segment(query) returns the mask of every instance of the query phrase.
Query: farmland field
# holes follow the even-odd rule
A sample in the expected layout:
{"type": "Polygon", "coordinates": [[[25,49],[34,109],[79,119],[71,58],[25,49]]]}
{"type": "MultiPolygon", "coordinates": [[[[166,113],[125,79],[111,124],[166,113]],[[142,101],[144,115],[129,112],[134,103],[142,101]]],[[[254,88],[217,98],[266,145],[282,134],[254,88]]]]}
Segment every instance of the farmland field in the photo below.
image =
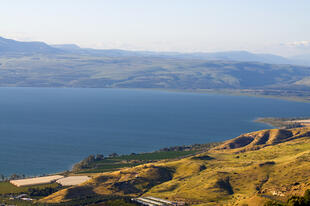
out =
{"type": "Polygon", "coordinates": [[[38,185],[34,186],[20,187],[15,186],[8,182],[0,182],[0,195],[6,194],[10,194],[10,193],[14,194],[25,193],[31,188],[36,188],[43,189],[49,187],[55,188],[60,186],[56,183],[46,184],[38,185]]]}
{"type": "Polygon", "coordinates": [[[199,151],[193,150],[191,151],[164,151],[149,153],[134,154],[118,156],[118,157],[107,158],[103,160],[97,161],[93,163],[90,165],[90,169],[83,169],[77,172],[78,173],[96,173],[112,171],[122,168],[127,167],[132,167],[149,162],[150,161],[157,161],[167,159],[173,159],[182,157],[190,155],[192,155],[198,152],[199,151]]]}

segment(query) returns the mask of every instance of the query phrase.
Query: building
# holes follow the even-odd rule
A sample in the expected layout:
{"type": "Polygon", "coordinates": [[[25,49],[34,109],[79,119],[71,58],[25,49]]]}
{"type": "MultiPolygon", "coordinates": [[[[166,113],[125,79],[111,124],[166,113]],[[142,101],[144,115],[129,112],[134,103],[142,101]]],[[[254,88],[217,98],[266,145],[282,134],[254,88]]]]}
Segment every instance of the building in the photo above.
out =
{"type": "Polygon", "coordinates": [[[158,198],[149,196],[150,197],[145,197],[133,198],[132,200],[143,205],[148,206],[178,206],[185,205],[185,203],[181,202],[174,202],[158,198]]]}

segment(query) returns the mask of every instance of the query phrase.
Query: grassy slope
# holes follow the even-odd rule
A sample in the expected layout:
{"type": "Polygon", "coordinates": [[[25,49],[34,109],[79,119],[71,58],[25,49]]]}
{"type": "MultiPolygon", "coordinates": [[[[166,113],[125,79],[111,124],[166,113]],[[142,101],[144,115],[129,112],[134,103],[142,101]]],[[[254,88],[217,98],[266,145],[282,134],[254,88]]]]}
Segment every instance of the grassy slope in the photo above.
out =
{"type": "Polygon", "coordinates": [[[151,161],[156,161],[166,159],[172,159],[184,157],[190,155],[192,155],[198,152],[198,150],[192,150],[190,151],[164,151],[148,153],[136,154],[124,155],[116,157],[105,158],[104,160],[94,162],[91,166],[91,169],[83,169],[75,172],[76,174],[89,173],[96,173],[113,171],[126,167],[131,167],[147,163],[151,161]]]}
{"type": "MultiPolygon", "coordinates": [[[[21,200],[10,200],[10,195],[13,194],[15,194],[12,196],[17,196],[17,195],[25,193],[27,194],[30,191],[27,191],[31,188],[36,189],[55,188],[56,188],[60,187],[58,183],[54,183],[38,185],[25,187],[17,187],[8,182],[0,182],[0,206],[2,203],[6,203],[9,205],[28,206],[33,205],[33,203],[31,200],[30,202],[21,200]]],[[[41,197],[36,196],[34,197],[31,198],[37,199],[41,197]]]]}
{"type": "Polygon", "coordinates": [[[0,182],[0,195],[5,194],[12,194],[27,193],[28,191],[28,189],[33,188],[43,189],[48,187],[55,188],[59,186],[59,184],[57,183],[45,184],[33,186],[25,187],[17,187],[8,182],[0,182]]]}
{"type": "Polygon", "coordinates": [[[52,195],[42,200],[42,202],[55,202],[68,201],[89,192],[102,195],[106,194],[129,195],[133,196],[144,195],[146,196],[151,195],[156,197],[165,198],[172,200],[183,200],[194,205],[228,205],[239,204],[260,205],[269,198],[280,200],[284,200],[289,196],[293,194],[301,195],[306,189],[310,187],[310,128],[300,128],[285,131],[276,129],[270,130],[265,130],[244,135],[248,138],[252,137],[251,142],[246,139],[247,145],[240,144],[240,137],[231,140],[205,153],[196,156],[168,162],[151,163],[114,172],[100,174],[95,178],[81,186],[63,190],[52,195]],[[234,145],[232,149],[226,145],[234,145]]]}

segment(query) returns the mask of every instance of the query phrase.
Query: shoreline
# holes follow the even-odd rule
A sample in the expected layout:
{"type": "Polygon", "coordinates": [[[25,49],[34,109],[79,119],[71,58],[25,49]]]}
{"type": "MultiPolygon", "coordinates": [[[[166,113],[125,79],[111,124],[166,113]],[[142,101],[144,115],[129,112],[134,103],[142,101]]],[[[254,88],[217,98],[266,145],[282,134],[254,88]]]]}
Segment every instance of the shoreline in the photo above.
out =
{"type": "MultiPolygon", "coordinates": [[[[63,87],[0,87],[0,89],[3,88],[12,88],[12,89],[16,88],[20,88],[49,89],[107,89],[128,90],[132,90],[151,91],[172,92],[183,93],[204,94],[216,94],[220,95],[241,96],[250,96],[258,98],[267,98],[280,99],[284,99],[290,101],[295,101],[299,102],[300,101],[289,99],[289,100],[285,98],[279,97],[254,95],[246,94],[238,93],[240,94],[228,92],[225,90],[220,90],[222,91],[216,90],[184,90],[172,89],[152,88],[91,88],[63,87]]],[[[67,171],[72,169],[73,165],[77,163],[78,162],[73,162],[67,169],[55,172],[50,173],[46,173],[46,175],[50,175],[61,174],[65,173],[67,171]]],[[[259,121],[259,117],[251,121],[256,122],[257,122],[270,126],[275,127],[277,127],[272,124],[263,121],[259,121]]],[[[39,177],[45,174],[43,172],[42,174],[34,175],[27,175],[27,177],[39,177]]],[[[6,175],[4,176],[9,177],[15,173],[6,175]]],[[[146,153],[151,153],[152,151],[148,152],[146,153]]]]}
{"type": "MultiPolygon", "coordinates": [[[[120,154],[115,157],[124,157],[134,155],[147,155],[159,153],[163,152],[167,152],[167,150],[172,151],[176,151],[175,148],[182,148],[185,149],[180,151],[185,151],[192,152],[192,154],[188,154],[179,156],[172,159],[184,158],[185,156],[197,154],[201,152],[201,151],[205,151],[206,148],[212,147],[221,143],[223,142],[211,142],[209,143],[198,144],[184,145],[179,145],[161,148],[157,149],[158,150],[148,152],[120,154]]],[[[1,182],[9,181],[14,180],[19,180],[26,179],[43,177],[59,175],[68,176],[68,175],[73,176],[83,175],[83,173],[79,173],[79,171],[74,171],[74,166],[75,166],[87,158],[87,157],[84,158],[77,162],[70,164],[73,166],[68,170],[64,170],[62,171],[43,174],[35,175],[27,175],[23,176],[22,174],[15,173],[4,176],[7,179],[4,181],[0,181],[1,182]],[[20,177],[16,179],[11,179],[9,178],[13,175],[17,175],[20,177]]],[[[85,173],[88,174],[100,174],[97,172],[88,172],[90,173],[85,173]]],[[[107,156],[103,160],[109,159],[108,160],[112,158],[113,157],[107,156]]],[[[165,159],[161,159],[164,160],[168,160],[169,158],[165,159]]],[[[161,160],[157,160],[155,161],[159,161],[161,160]]]]}
{"type": "MultiPolygon", "coordinates": [[[[25,178],[20,178],[22,179],[29,178],[33,178],[49,176],[58,175],[64,175],[68,174],[68,173],[72,175],[73,169],[74,166],[83,160],[82,158],[80,161],[71,163],[70,165],[70,169],[63,170],[56,172],[48,173],[44,173],[36,175],[25,175],[25,178]]],[[[274,128],[278,128],[280,126],[277,126],[267,121],[263,121],[266,119],[280,119],[282,118],[267,117],[265,118],[259,117],[251,121],[258,123],[259,123],[270,126],[274,128]]],[[[186,145],[180,145],[170,146],[169,148],[180,147],[186,147],[196,145],[204,145],[222,143],[220,142],[211,142],[207,143],[196,144],[186,145]]],[[[150,151],[138,153],[134,153],[137,155],[144,154],[150,154],[162,151],[162,150],[167,148],[169,147],[163,147],[165,148],[160,148],[154,151],[150,151]]],[[[11,174],[3,176],[6,178],[10,178],[13,175],[18,175],[21,177],[24,175],[22,174],[17,173],[13,173],[11,174]]],[[[306,119],[305,117],[296,117],[294,118],[284,118],[287,119],[292,119],[301,120],[306,119]]],[[[120,156],[123,156],[132,155],[128,153],[126,154],[120,154],[120,156]]],[[[309,118],[307,118],[308,119],[310,119],[310,116],[309,118]]],[[[225,140],[226,141],[230,139],[225,140]]]]}
{"type": "Polygon", "coordinates": [[[5,88],[11,89],[18,88],[22,88],[45,89],[109,89],[124,90],[128,90],[155,91],[168,92],[194,94],[216,94],[221,95],[240,96],[244,96],[262,98],[280,99],[282,100],[298,102],[310,103],[310,96],[301,97],[297,96],[289,96],[273,95],[259,94],[262,92],[268,92],[268,90],[255,90],[243,89],[245,90],[239,89],[184,89],[162,88],[129,88],[123,87],[125,88],[119,87],[37,87],[25,86],[21,87],[15,86],[9,86],[1,87],[0,85],[0,89],[5,88]]]}
{"type": "Polygon", "coordinates": [[[283,128],[300,127],[309,127],[310,125],[310,117],[295,117],[287,118],[269,117],[259,117],[254,120],[254,122],[257,122],[269,125],[276,128],[283,128]]]}

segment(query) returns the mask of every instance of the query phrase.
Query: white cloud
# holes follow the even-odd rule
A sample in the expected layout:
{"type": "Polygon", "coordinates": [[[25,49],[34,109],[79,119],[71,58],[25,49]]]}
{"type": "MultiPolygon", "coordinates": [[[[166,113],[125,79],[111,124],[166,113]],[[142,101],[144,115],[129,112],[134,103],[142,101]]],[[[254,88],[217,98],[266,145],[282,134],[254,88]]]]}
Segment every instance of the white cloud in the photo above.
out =
{"type": "Polygon", "coordinates": [[[299,41],[291,42],[285,44],[286,46],[295,47],[310,47],[310,41],[305,41],[307,40],[303,41],[299,41]]]}

